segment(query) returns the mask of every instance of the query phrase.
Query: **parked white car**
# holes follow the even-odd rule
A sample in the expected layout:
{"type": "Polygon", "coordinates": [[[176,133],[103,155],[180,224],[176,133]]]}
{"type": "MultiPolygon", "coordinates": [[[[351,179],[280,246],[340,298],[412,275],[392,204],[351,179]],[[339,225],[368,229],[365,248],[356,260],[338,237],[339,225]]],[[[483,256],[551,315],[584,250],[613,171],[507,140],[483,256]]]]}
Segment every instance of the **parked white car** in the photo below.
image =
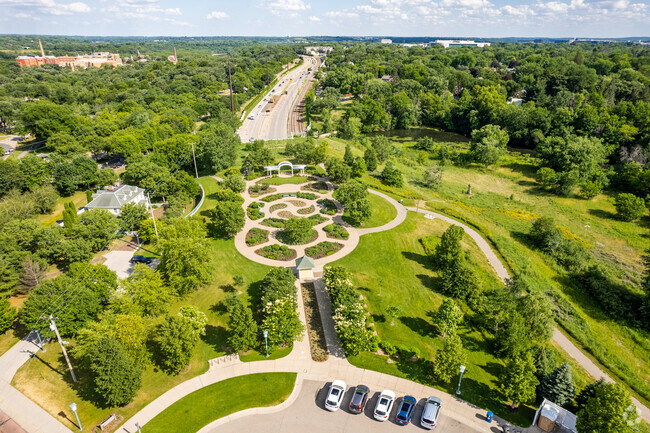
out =
{"type": "Polygon", "coordinates": [[[338,410],[342,401],[344,395],[347,388],[346,383],[340,380],[334,380],[331,385],[328,392],[325,402],[325,408],[328,410],[333,412],[338,410]]]}
{"type": "Polygon", "coordinates": [[[385,421],[388,419],[396,397],[394,392],[389,390],[383,390],[380,395],[377,401],[376,406],[374,410],[374,418],[379,421],[385,421]]]}

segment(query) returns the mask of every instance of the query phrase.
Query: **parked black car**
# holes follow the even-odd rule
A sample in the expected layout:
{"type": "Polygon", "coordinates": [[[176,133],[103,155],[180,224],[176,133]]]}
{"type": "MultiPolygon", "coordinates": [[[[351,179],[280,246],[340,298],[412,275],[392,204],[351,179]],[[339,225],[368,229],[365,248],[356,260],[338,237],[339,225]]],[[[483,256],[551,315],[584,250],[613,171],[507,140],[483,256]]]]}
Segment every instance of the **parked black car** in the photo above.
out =
{"type": "Polygon", "coordinates": [[[357,414],[362,413],[368,398],[370,391],[368,387],[364,385],[358,385],[355,389],[355,391],[349,405],[350,412],[357,414]]]}
{"type": "Polygon", "coordinates": [[[135,255],[130,259],[130,263],[141,263],[148,264],[152,263],[152,259],[144,256],[139,255],[135,255]]]}

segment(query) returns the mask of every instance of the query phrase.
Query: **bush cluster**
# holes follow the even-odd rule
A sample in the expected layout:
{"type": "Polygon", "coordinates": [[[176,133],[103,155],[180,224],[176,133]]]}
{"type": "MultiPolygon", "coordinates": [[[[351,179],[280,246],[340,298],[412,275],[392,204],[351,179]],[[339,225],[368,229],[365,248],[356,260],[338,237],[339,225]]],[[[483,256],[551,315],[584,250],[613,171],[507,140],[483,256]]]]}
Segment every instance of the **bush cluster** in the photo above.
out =
{"type": "Polygon", "coordinates": [[[263,183],[261,184],[255,184],[249,187],[249,193],[252,195],[259,194],[265,192],[269,189],[269,184],[263,183]]]}
{"type": "Polygon", "coordinates": [[[336,331],[342,346],[347,356],[355,355],[362,351],[378,351],[378,339],[374,334],[368,323],[368,313],[365,306],[361,302],[359,296],[352,287],[351,274],[343,266],[330,266],[325,269],[323,279],[331,298],[336,331]]]}
{"type": "Polygon", "coordinates": [[[269,238],[269,231],[257,228],[252,228],[246,235],[246,244],[249,246],[253,246],[261,244],[267,242],[269,238]]]}
{"type": "Polygon", "coordinates": [[[326,241],[319,243],[316,245],[305,250],[305,254],[310,257],[317,259],[331,255],[343,248],[343,244],[326,241]]]}
{"type": "Polygon", "coordinates": [[[337,207],[335,203],[331,200],[327,199],[321,199],[316,202],[323,207],[322,208],[320,212],[327,215],[335,215],[337,211],[337,207]]]}
{"type": "Polygon", "coordinates": [[[327,233],[328,238],[341,239],[349,239],[349,232],[340,224],[335,223],[326,226],[322,229],[327,233]]]}
{"type": "Polygon", "coordinates": [[[294,259],[297,255],[296,251],[287,247],[286,245],[273,244],[262,248],[257,250],[256,253],[261,256],[270,259],[275,260],[286,261],[294,259]]]}
{"type": "Polygon", "coordinates": [[[257,202],[253,202],[248,206],[247,211],[248,217],[252,220],[257,220],[264,217],[264,213],[260,210],[264,205],[263,203],[257,202]]]}

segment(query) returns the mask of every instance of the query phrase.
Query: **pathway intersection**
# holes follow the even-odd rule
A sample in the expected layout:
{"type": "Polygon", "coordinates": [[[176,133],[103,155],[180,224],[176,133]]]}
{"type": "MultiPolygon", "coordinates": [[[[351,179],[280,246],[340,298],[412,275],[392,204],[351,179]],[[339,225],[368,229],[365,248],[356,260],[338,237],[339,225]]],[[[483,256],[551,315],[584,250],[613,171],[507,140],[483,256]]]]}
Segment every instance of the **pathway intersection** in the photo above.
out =
{"type": "MultiPolygon", "coordinates": [[[[216,427],[246,416],[278,412],[286,409],[296,402],[304,381],[319,381],[323,383],[336,379],[342,379],[349,384],[365,383],[372,389],[393,389],[400,395],[408,394],[420,396],[436,395],[443,400],[444,415],[468,432],[493,432],[495,425],[484,422],[485,410],[439,390],[401,378],[352,366],[347,360],[338,342],[331,317],[331,306],[321,278],[314,281],[328,349],[332,356],[325,362],[316,362],[311,359],[309,344],[307,337],[295,342],[292,352],[284,358],[246,363],[233,355],[211,360],[208,372],[175,386],[153,401],[124,423],[118,431],[133,433],[138,431],[136,424],[144,425],[176,401],[201,388],[228,378],[255,373],[282,372],[297,372],[297,378],[294,390],[288,399],[280,405],[268,408],[253,408],[236,413],[215,421],[202,429],[200,433],[214,432],[216,427]]],[[[9,384],[17,370],[39,350],[31,334],[0,356],[0,411],[4,412],[29,433],[57,433],[70,431],[59,421],[9,384]]],[[[475,241],[502,280],[509,278],[507,270],[482,236],[470,227],[448,217],[427,210],[405,207],[387,195],[370,189],[369,192],[380,196],[397,208],[397,215],[394,220],[380,227],[365,229],[357,229],[347,226],[350,236],[342,250],[330,256],[315,261],[321,267],[350,253],[357,246],[360,236],[392,229],[406,220],[407,211],[422,213],[431,218],[437,218],[459,226],[475,241]]],[[[552,339],[593,376],[613,381],[556,328],[552,339]]],[[[281,262],[264,258],[254,253],[258,247],[247,247],[244,234],[257,225],[247,219],[245,228],[235,239],[236,248],[246,257],[257,262],[272,266],[291,266],[293,262],[281,262]]],[[[296,281],[298,292],[298,306],[301,322],[305,323],[303,303],[300,285],[303,281],[296,281]]],[[[274,185],[276,192],[295,192],[301,185],[274,185]]],[[[633,399],[644,420],[650,421],[650,410],[633,399]]],[[[536,427],[526,428],[514,427],[510,431],[539,431],[536,427]]],[[[244,209],[255,200],[245,193],[244,209]]],[[[331,219],[342,224],[340,207],[338,213],[331,219]]],[[[509,424],[495,416],[497,426],[504,426],[509,424]]],[[[331,187],[326,194],[319,194],[320,198],[331,198],[331,187]]],[[[313,244],[321,241],[321,233],[313,244]]],[[[253,182],[247,182],[247,189],[253,182]]],[[[287,207],[289,211],[298,210],[287,207]]]]}

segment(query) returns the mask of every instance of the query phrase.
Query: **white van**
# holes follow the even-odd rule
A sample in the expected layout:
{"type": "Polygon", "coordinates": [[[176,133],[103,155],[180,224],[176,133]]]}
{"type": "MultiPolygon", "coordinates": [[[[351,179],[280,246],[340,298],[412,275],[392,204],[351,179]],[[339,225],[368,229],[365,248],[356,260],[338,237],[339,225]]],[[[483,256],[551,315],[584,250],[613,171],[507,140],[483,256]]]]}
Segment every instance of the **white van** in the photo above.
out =
{"type": "Polygon", "coordinates": [[[438,397],[432,396],[428,398],[421,415],[421,427],[428,429],[434,429],[437,425],[438,419],[442,406],[442,401],[438,397]]]}

